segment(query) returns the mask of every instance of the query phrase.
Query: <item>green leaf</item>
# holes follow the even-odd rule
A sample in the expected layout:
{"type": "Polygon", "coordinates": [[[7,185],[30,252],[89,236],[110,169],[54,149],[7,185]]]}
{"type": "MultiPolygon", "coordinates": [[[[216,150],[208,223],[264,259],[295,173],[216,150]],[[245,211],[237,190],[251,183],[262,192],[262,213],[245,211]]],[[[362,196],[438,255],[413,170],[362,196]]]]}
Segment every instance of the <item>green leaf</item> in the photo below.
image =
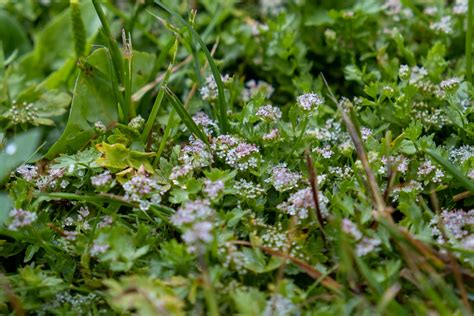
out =
{"type": "MultiPolygon", "coordinates": [[[[24,77],[24,83],[33,80],[37,81],[42,79],[47,75],[66,66],[65,73],[69,74],[75,64],[75,53],[70,9],[68,8],[53,18],[41,31],[37,33],[34,39],[35,45],[34,50],[23,57],[21,60],[17,71],[24,77]]],[[[91,40],[97,32],[99,26],[99,22],[94,9],[90,1],[81,1],[80,8],[86,31],[87,38],[91,40]]],[[[86,50],[90,47],[91,43],[88,43],[86,50]]]]}
{"type": "Polygon", "coordinates": [[[2,183],[10,173],[13,170],[17,167],[22,163],[31,158],[37,148],[40,140],[41,133],[39,129],[34,129],[29,131],[19,134],[11,139],[0,153],[0,183],[2,183]]]}
{"type": "Polygon", "coordinates": [[[26,53],[30,48],[30,44],[27,35],[23,29],[21,25],[15,18],[4,11],[0,9],[0,43],[2,43],[3,51],[7,57],[15,52],[15,51],[19,54],[26,53]]]}
{"type": "Polygon", "coordinates": [[[182,103],[172,91],[167,87],[163,87],[168,95],[170,100],[173,107],[180,117],[183,122],[186,126],[190,132],[207,144],[208,144],[208,140],[206,136],[202,130],[198,127],[186,109],[182,103]]]}
{"type": "Polygon", "coordinates": [[[94,122],[101,121],[107,126],[117,121],[117,109],[116,102],[113,97],[113,90],[111,86],[110,74],[107,72],[107,54],[105,49],[98,49],[88,58],[86,68],[79,75],[75,85],[70,113],[67,125],[61,137],[49,150],[46,155],[47,159],[51,159],[60,153],[74,153],[85,145],[94,135],[94,122]]]}
{"type": "Polygon", "coordinates": [[[152,153],[147,153],[131,150],[125,147],[124,145],[119,143],[110,145],[104,142],[96,145],[96,149],[104,155],[96,160],[97,164],[103,167],[117,169],[121,170],[130,167],[137,169],[144,165],[145,170],[150,173],[155,173],[152,166],[148,159],[156,154],[152,153]]]}
{"type": "Polygon", "coordinates": [[[278,268],[282,264],[283,260],[277,257],[272,257],[267,261],[265,256],[259,249],[243,248],[243,253],[246,259],[245,269],[246,268],[256,273],[263,273],[272,271],[278,268]]]}

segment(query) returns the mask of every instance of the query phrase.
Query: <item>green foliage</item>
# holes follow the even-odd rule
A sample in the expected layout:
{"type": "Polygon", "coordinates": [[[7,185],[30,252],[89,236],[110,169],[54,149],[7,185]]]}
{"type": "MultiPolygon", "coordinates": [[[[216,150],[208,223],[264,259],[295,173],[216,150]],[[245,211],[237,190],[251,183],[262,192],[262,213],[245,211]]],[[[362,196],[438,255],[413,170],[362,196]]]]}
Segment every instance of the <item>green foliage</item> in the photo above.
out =
{"type": "Polygon", "coordinates": [[[385,1],[381,0],[351,1],[171,1],[35,1],[0,2],[0,245],[0,314],[79,315],[411,315],[415,314],[470,315],[473,301],[474,245],[474,201],[473,86],[469,79],[470,52],[468,2],[385,1]]]}

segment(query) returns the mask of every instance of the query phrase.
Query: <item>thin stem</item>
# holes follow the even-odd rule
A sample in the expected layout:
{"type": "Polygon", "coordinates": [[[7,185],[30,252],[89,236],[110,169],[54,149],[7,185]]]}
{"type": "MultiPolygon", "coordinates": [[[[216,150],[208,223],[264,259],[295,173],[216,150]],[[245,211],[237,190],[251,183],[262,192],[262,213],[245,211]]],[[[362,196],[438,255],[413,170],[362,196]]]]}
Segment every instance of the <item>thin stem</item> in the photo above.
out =
{"type": "Polygon", "coordinates": [[[297,139],[296,139],[294,144],[288,156],[288,157],[292,157],[291,156],[294,152],[300,143],[302,139],[308,123],[308,117],[306,116],[303,121],[300,134],[297,139]]]}

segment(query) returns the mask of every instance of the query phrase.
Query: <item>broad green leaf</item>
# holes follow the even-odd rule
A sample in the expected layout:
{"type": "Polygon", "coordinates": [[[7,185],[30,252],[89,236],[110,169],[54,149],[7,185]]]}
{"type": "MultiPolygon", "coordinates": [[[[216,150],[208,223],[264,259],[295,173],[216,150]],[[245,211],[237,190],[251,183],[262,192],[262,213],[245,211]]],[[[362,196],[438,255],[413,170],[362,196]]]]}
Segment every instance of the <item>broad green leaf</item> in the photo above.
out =
{"type": "Polygon", "coordinates": [[[154,173],[153,168],[149,160],[155,153],[147,153],[131,150],[127,148],[122,144],[119,143],[111,145],[106,143],[101,143],[96,145],[97,150],[102,153],[102,157],[98,158],[96,162],[99,165],[108,168],[112,168],[121,170],[130,167],[137,169],[143,166],[147,172],[154,173]]]}
{"type": "MultiPolygon", "coordinates": [[[[66,63],[70,66],[74,66],[75,55],[71,16],[69,8],[52,19],[44,28],[41,32],[37,33],[34,40],[35,44],[35,49],[20,61],[19,70],[25,77],[25,81],[42,79],[44,76],[62,68],[66,63]]],[[[86,30],[87,37],[90,38],[94,37],[99,27],[99,21],[94,9],[90,1],[81,1],[80,9],[86,30]]]]}
{"type": "Polygon", "coordinates": [[[51,159],[60,153],[73,153],[78,150],[88,142],[94,135],[94,122],[101,121],[107,126],[117,121],[117,109],[116,102],[113,97],[113,90],[111,86],[110,74],[100,70],[105,68],[108,63],[106,49],[97,49],[87,60],[87,64],[76,80],[70,113],[67,125],[60,139],[51,147],[46,155],[47,159],[51,159]]]}
{"type": "Polygon", "coordinates": [[[3,149],[0,153],[0,183],[2,183],[11,171],[30,158],[34,153],[38,146],[40,139],[41,133],[39,129],[35,129],[19,134],[11,139],[3,149]]]}
{"type": "Polygon", "coordinates": [[[4,11],[0,9],[0,43],[2,43],[4,53],[6,58],[7,57],[12,54],[16,51],[18,55],[27,52],[30,48],[30,44],[27,36],[21,25],[15,18],[4,11]]]}

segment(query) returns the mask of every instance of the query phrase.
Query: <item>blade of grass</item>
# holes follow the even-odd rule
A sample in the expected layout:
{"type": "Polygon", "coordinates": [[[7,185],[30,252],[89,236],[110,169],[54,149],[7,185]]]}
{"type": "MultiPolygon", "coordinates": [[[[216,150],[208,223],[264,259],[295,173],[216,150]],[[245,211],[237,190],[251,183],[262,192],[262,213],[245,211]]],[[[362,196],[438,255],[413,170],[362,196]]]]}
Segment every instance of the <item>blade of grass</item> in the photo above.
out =
{"type": "Polygon", "coordinates": [[[164,88],[174,109],[177,113],[190,132],[207,144],[209,144],[207,137],[203,131],[198,127],[178,97],[165,85],[164,88]]]}
{"type": "MultiPolygon", "coordinates": [[[[97,0],[92,0],[93,5],[100,20],[102,25],[102,29],[108,43],[109,48],[115,74],[119,84],[123,85],[124,81],[124,77],[123,60],[118,44],[111,32],[109,24],[103,10],[101,6],[101,1],[97,0]]],[[[120,104],[125,120],[128,116],[128,108],[126,108],[123,98],[121,100],[119,99],[120,104]]]]}
{"type": "Polygon", "coordinates": [[[229,133],[229,125],[227,115],[227,106],[225,98],[224,90],[224,86],[221,77],[220,73],[206,45],[198,33],[194,30],[190,24],[175,12],[170,9],[159,1],[155,1],[155,3],[178,20],[179,22],[187,27],[195,39],[199,44],[204,53],[209,64],[218,89],[218,97],[219,119],[220,127],[224,134],[229,133]]]}
{"type": "Polygon", "coordinates": [[[172,59],[165,74],[164,78],[160,86],[158,94],[156,98],[149,116],[145,124],[145,127],[141,136],[142,142],[145,142],[148,138],[150,134],[152,128],[155,121],[163,99],[165,91],[164,87],[168,84],[168,81],[175,63],[176,56],[177,52],[178,42],[176,39],[172,48],[172,59]]]}
{"type": "Polygon", "coordinates": [[[436,151],[430,148],[425,148],[424,151],[428,154],[439,164],[454,178],[466,189],[474,194],[474,182],[461,173],[457,167],[453,165],[453,164],[443,157],[436,151]]]}
{"type": "Polygon", "coordinates": [[[174,114],[174,110],[172,109],[169,115],[165,130],[163,134],[162,139],[160,143],[160,145],[153,163],[153,166],[156,167],[163,152],[171,132],[172,128],[176,127],[175,126],[174,114]]]}

